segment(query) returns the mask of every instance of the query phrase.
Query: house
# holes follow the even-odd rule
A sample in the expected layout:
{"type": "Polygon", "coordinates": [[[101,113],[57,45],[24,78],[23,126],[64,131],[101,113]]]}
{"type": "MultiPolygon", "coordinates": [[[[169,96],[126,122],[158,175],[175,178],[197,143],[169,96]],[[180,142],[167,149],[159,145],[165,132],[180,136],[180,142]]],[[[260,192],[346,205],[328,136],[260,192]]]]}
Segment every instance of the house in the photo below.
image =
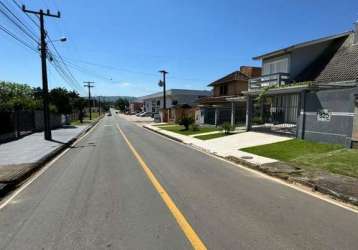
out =
{"type": "MultiPolygon", "coordinates": [[[[188,109],[188,107],[194,106],[198,99],[211,95],[211,91],[201,90],[174,89],[170,89],[166,91],[166,103],[167,113],[163,119],[163,114],[161,120],[170,121],[176,121],[181,118],[174,114],[183,114],[186,112],[175,112],[175,109],[188,109]]],[[[143,102],[143,107],[144,111],[153,113],[158,115],[163,108],[163,92],[158,92],[153,94],[141,97],[137,99],[143,102]]]]}
{"type": "Polygon", "coordinates": [[[294,45],[255,57],[254,60],[262,60],[262,76],[250,79],[248,89],[245,93],[247,97],[247,111],[246,130],[252,130],[280,133],[299,138],[323,142],[344,144],[349,147],[358,139],[358,107],[357,103],[358,91],[358,23],[355,23],[355,31],[350,31],[294,45]]]}
{"type": "Polygon", "coordinates": [[[135,100],[133,102],[132,100],[129,104],[129,112],[133,114],[134,113],[141,112],[143,108],[143,102],[135,100]]]}
{"type": "Polygon", "coordinates": [[[239,70],[231,73],[209,84],[208,86],[213,88],[213,95],[208,97],[202,98],[199,100],[200,114],[199,123],[215,125],[219,125],[225,122],[229,122],[233,125],[244,124],[246,117],[246,101],[242,91],[248,91],[248,80],[253,77],[257,77],[261,75],[261,67],[241,66],[239,70]]]}

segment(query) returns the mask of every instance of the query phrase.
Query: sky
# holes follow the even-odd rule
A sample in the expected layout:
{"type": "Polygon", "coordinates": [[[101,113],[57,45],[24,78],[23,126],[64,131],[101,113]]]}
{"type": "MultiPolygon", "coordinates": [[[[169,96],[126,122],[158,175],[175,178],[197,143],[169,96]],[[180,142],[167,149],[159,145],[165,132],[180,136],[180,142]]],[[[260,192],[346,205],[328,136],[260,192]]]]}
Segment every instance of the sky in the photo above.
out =
{"type": "MultiPolygon", "coordinates": [[[[260,61],[254,61],[252,57],[297,43],[351,30],[354,22],[358,19],[358,0],[252,0],[248,1],[236,0],[110,0],[103,1],[85,0],[1,0],[24,24],[38,36],[38,27],[13,3],[24,4],[31,10],[49,9],[53,12],[61,11],[61,18],[45,18],[47,32],[75,80],[70,81],[59,76],[52,64],[48,65],[49,88],[62,87],[78,91],[82,96],[88,92],[83,86],[83,81],[95,81],[93,94],[99,96],[123,95],[128,96],[140,96],[159,91],[158,81],[161,77],[157,70],[164,69],[168,71],[167,88],[200,89],[208,89],[207,84],[236,70],[242,65],[260,66],[260,61]],[[68,40],[64,43],[54,41],[64,36],[68,40]]],[[[36,52],[24,46],[0,30],[0,80],[25,83],[35,87],[42,85],[41,78],[40,57],[36,52]]],[[[36,44],[0,12],[0,25],[30,44],[36,44]]]]}

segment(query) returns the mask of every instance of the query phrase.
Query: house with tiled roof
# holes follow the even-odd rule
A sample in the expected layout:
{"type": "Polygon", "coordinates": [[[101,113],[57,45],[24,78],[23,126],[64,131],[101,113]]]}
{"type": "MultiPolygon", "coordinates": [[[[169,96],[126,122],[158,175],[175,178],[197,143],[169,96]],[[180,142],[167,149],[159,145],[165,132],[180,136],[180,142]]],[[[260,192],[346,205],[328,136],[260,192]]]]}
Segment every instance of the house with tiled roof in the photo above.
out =
{"type": "Polygon", "coordinates": [[[245,123],[246,107],[246,102],[242,92],[248,90],[248,82],[251,77],[257,77],[261,75],[261,68],[249,66],[241,66],[239,70],[233,72],[219,79],[212,82],[208,86],[212,88],[212,96],[199,99],[199,103],[201,118],[199,119],[203,124],[220,125],[225,122],[229,122],[233,125],[236,125],[245,123]]]}
{"type": "Polygon", "coordinates": [[[244,94],[247,98],[247,111],[246,130],[252,130],[279,133],[300,138],[323,142],[336,143],[352,146],[358,138],[358,80],[358,22],[354,30],[294,45],[258,56],[252,59],[262,61],[262,76],[249,80],[248,89],[244,94]]]}

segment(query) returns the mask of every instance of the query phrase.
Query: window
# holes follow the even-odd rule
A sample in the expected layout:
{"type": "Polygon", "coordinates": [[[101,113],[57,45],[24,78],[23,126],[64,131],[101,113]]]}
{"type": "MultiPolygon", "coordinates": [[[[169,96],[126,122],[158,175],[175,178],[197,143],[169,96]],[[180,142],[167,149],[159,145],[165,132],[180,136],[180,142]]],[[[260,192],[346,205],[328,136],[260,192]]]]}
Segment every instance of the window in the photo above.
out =
{"type": "Polygon", "coordinates": [[[221,86],[220,87],[220,95],[227,95],[228,90],[228,86],[227,85],[223,85],[221,86]]]}
{"type": "Polygon", "coordinates": [[[278,73],[288,73],[288,58],[282,58],[284,59],[277,60],[270,62],[265,62],[263,66],[263,75],[266,75],[278,73]]]}
{"type": "Polygon", "coordinates": [[[178,104],[178,101],[176,100],[172,100],[172,105],[174,105],[174,106],[178,104]]]}
{"type": "Polygon", "coordinates": [[[160,100],[157,100],[157,106],[160,106],[160,100]]]}

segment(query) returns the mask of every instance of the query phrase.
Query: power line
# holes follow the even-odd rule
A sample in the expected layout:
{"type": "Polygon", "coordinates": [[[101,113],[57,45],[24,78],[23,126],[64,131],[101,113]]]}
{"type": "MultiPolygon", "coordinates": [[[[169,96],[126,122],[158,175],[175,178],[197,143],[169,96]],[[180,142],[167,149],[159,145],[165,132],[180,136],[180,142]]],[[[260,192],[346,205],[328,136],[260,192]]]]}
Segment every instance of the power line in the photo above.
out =
{"type": "Polygon", "coordinates": [[[20,23],[31,33],[36,37],[37,37],[36,32],[35,34],[34,30],[30,29],[25,22],[26,21],[23,21],[16,15],[14,13],[8,6],[5,5],[3,1],[0,1],[2,6],[10,13],[11,13],[12,16],[20,23]]]}
{"type": "Polygon", "coordinates": [[[79,84],[75,84],[75,82],[63,67],[56,57],[50,54],[50,58],[49,61],[52,66],[56,71],[61,78],[72,88],[78,90],[78,91],[83,93],[82,85],[81,87],[79,84]]]}
{"type": "Polygon", "coordinates": [[[68,66],[65,62],[63,58],[55,46],[51,38],[48,36],[50,43],[54,50],[57,56],[60,60],[60,61],[64,66],[65,69],[69,75],[72,80],[79,86],[81,86],[68,67],[68,66]]]}
{"type": "MultiPolygon", "coordinates": [[[[72,61],[76,61],[80,63],[98,67],[105,68],[109,69],[123,72],[127,72],[135,74],[148,75],[157,77],[158,75],[153,73],[141,71],[138,71],[129,69],[121,68],[109,65],[100,64],[92,62],[76,59],[65,57],[65,61],[69,62],[70,60],[72,61]]],[[[191,78],[185,78],[173,76],[167,78],[169,79],[173,79],[185,81],[199,81],[207,82],[211,81],[207,79],[191,78]]]]}
{"type": "MultiPolygon", "coordinates": [[[[52,66],[56,71],[61,78],[72,88],[83,92],[82,86],[79,83],[75,78],[71,71],[69,70],[60,53],[59,53],[49,35],[47,34],[49,41],[57,56],[52,55],[51,49],[47,49],[46,56],[52,66]],[[57,57],[61,59],[57,60],[57,57]],[[50,56],[50,58],[47,57],[50,56]]],[[[33,40],[38,44],[36,38],[32,37],[30,33],[35,36],[33,31],[16,15],[0,0],[0,7],[2,6],[7,12],[11,14],[11,16],[2,9],[0,11],[4,15],[28,36],[31,36],[32,40],[33,40]]],[[[36,47],[33,46],[23,40],[6,28],[0,25],[0,29],[16,40],[20,43],[38,54],[39,52],[36,47]]],[[[23,12],[37,27],[41,27],[36,22],[27,12],[23,12]]],[[[21,5],[17,1],[13,0],[11,1],[22,11],[21,5]]]]}
{"type": "Polygon", "coordinates": [[[7,10],[5,11],[0,8],[0,12],[6,17],[19,29],[26,35],[31,39],[37,44],[38,44],[37,38],[36,37],[33,33],[10,9],[1,1],[0,2],[1,6],[7,10]],[[11,15],[11,16],[7,13],[6,12],[6,11],[10,13],[11,15]],[[15,18],[16,20],[13,19],[15,18]]]}
{"type": "MultiPolygon", "coordinates": [[[[40,28],[39,24],[34,20],[32,16],[31,16],[27,13],[25,11],[25,14],[37,28],[40,28]]],[[[19,9],[20,10],[22,11],[22,3],[17,2],[19,1],[13,0],[12,1],[19,9]]]]}
{"type": "Polygon", "coordinates": [[[0,24],[0,29],[4,31],[7,34],[20,43],[31,50],[38,54],[39,52],[36,47],[33,46],[27,43],[21,39],[17,37],[17,36],[7,29],[1,25],[0,24]]]}

